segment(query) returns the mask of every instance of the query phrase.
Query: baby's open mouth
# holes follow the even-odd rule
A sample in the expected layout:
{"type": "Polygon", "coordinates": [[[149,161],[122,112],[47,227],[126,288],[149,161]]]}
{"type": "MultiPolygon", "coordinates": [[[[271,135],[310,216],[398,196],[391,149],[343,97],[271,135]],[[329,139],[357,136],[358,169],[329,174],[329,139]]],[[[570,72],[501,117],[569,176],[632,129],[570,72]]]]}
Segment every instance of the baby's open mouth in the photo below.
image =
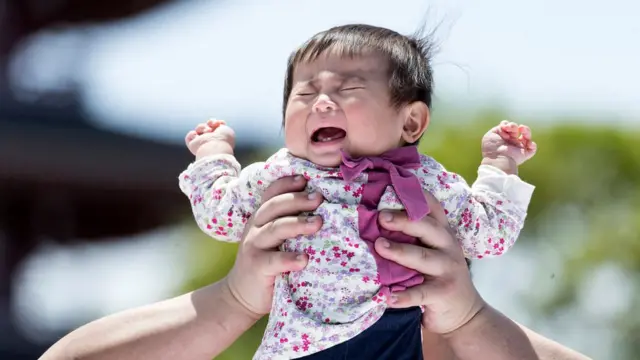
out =
{"type": "Polygon", "coordinates": [[[312,134],[311,138],[312,142],[320,142],[318,143],[328,142],[344,138],[346,136],[346,132],[342,129],[334,127],[324,127],[326,128],[321,128],[317,130],[312,134]]]}

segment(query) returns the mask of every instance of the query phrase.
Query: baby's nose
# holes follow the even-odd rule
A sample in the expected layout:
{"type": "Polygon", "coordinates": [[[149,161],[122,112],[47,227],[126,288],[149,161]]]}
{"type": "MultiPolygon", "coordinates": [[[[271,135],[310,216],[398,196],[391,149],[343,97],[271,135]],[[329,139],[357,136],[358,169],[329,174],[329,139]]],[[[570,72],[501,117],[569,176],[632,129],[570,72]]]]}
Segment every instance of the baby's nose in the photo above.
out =
{"type": "Polygon", "coordinates": [[[333,111],[337,108],[335,104],[331,99],[326,96],[320,96],[314,105],[314,111],[320,113],[333,111]]]}

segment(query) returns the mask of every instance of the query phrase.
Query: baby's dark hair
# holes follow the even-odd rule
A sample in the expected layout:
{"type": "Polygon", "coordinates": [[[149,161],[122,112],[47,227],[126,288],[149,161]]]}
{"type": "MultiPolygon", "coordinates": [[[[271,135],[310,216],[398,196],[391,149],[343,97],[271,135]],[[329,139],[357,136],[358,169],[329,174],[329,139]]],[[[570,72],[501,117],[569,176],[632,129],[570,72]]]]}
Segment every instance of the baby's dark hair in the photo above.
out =
{"type": "Polygon", "coordinates": [[[327,51],[331,51],[340,56],[353,57],[369,53],[375,53],[384,56],[388,61],[390,99],[393,106],[401,106],[417,101],[424,102],[430,109],[432,104],[433,82],[433,72],[431,64],[434,48],[434,44],[430,35],[425,35],[423,29],[411,36],[402,35],[390,29],[362,24],[351,24],[331,28],[315,35],[289,56],[285,79],[283,97],[283,126],[287,104],[292,90],[293,72],[298,64],[312,61],[327,51]]]}

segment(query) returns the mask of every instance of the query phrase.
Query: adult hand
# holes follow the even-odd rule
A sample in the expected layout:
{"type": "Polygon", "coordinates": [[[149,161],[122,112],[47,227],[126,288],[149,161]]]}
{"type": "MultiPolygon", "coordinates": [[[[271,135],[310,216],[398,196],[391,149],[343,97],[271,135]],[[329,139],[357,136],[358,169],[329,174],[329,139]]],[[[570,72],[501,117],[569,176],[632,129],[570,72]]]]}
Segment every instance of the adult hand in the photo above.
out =
{"type": "Polygon", "coordinates": [[[379,219],[380,225],[388,230],[399,231],[419,239],[423,246],[390,242],[385,239],[379,239],[375,244],[376,251],[383,257],[424,274],[425,278],[424,283],[401,292],[394,293],[389,298],[389,307],[404,308],[412,306],[425,306],[423,321],[425,329],[435,333],[444,334],[452,332],[469,322],[485,305],[473,284],[461,247],[451,232],[443,210],[437,200],[428,194],[427,199],[432,212],[420,221],[410,221],[404,212],[381,212],[379,219]]]}
{"type": "Polygon", "coordinates": [[[307,255],[279,251],[278,247],[288,238],[293,238],[299,235],[306,235],[314,233],[320,229],[322,222],[320,216],[303,217],[298,214],[316,209],[322,201],[322,196],[318,193],[309,194],[304,190],[306,183],[305,179],[301,176],[282,178],[270,185],[263,196],[264,203],[255,213],[245,231],[244,238],[239,247],[235,264],[226,279],[230,292],[239,303],[252,315],[258,319],[270,311],[272,304],[273,290],[276,276],[283,272],[300,270],[304,268],[308,260],[307,255]]]}
{"type": "Polygon", "coordinates": [[[229,275],[218,282],[174,298],[111,315],[83,326],[63,338],[42,356],[42,360],[85,359],[174,359],[178,358],[195,359],[213,359],[229,346],[271,308],[275,276],[284,271],[300,270],[306,265],[307,259],[296,254],[279,252],[277,248],[285,239],[316,232],[321,226],[320,218],[313,218],[309,221],[296,216],[299,212],[315,210],[322,200],[320,195],[310,200],[303,190],[305,186],[304,179],[285,178],[274,183],[265,194],[265,202],[248,225],[244,238],[239,247],[236,262],[229,275]],[[213,338],[209,334],[217,334],[213,338]]]}

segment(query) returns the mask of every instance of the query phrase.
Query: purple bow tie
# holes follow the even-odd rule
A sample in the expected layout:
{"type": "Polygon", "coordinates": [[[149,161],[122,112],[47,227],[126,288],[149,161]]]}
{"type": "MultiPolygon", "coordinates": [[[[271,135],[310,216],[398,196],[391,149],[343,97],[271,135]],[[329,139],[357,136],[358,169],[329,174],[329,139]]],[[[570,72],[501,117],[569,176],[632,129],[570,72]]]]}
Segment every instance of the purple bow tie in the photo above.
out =
{"type": "Polygon", "coordinates": [[[383,169],[389,172],[392,185],[398,197],[405,208],[409,218],[412,220],[416,220],[420,219],[429,213],[429,208],[419,180],[409,169],[415,169],[421,167],[420,156],[415,145],[393,149],[377,157],[370,157],[352,158],[343,151],[342,154],[343,158],[340,168],[344,180],[351,181],[368,169],[383,169]]]}

